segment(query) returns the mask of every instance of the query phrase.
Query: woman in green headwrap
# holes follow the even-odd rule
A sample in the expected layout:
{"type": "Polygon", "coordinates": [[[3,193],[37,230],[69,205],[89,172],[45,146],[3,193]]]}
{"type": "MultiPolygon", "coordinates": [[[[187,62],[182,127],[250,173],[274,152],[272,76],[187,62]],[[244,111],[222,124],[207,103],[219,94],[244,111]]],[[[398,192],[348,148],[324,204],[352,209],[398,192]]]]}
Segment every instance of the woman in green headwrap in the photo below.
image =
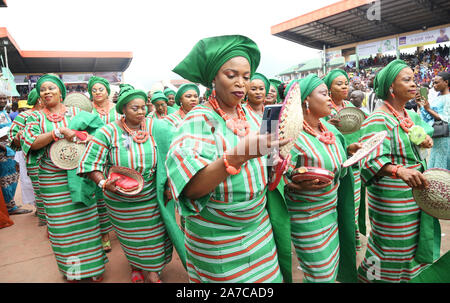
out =
{"type": "Polygon", "coordinates": [[[273,104],[280,103],[280,99],[281,100],[278,93],[278,87],[281,83],[281,81],[279,80],[273,79],[269,79],[270,87],[265,99],[265,105],[269,105],[273,104]]]}
{"type": "MultiPolygon", "coordinates": [[[[31,115],[33,111],[38,111],[41,109],[41,105],[39,101],[39,96],[35,89],[32,89],[29,94],[27,100],[27,105],[33,108],[30,109],[19,113],[13,121],[9,133],[9,141],[11,146],[16,152],[16,159],[20,163],[24,161],[26,168],[25,170],[21,165],[20,174],[20,179],[23,201],[28,199],[24,198],[29,190],[26,189],[28,176],[26,177],[27,173],[30,179],[32,188],[30,192],[34,192],[34,197],[27,198],[35,201],[36,208],[36,214],[39,220],[38,226],[46,225],[46,222],[44,206],[39,194],[39,184],[38,173],[39,167],[34,158],[30,156],[23,160],[24,156],[21,150],[21,142],[27,118],[31,115]],[[25,188],[26,192],[23,192],[25,188]]],[[[18,213],[23,213],[23,209],[18,209],[18,213]]]]}
{"type": "MultiPolygon", "coordinates": [[[[345,71],[341,69],[334,69],[327,74],[323,79],[328,88],[332,102],[331,114],[325,118],[326,121],[338,128],[340,121],[336,116],[341,109],[348,107],[355,107],[352,102],[345,100],[348,96],[349,84],[349,77],[345,71]]],[[[364,222],[359,222],[359,216],[361,204],[364,210],[365,200],[365,189],[362,187],[359,162],[352,166],[352,171],[355,183],[354,192],[355,215],[356,235],[356,244],[358,252],[361,248],[360,233],[360,225],[365,225],[365,213],[361,210],[361,218],[364,222]]],[[[348,134],[344,134],[345,141],[349,144],[357,142],[360,138],[360,131],[356,131],[348,134]]]]}
{"type": "Polygon", "coordinates": [[[333,126],[322,119],[331,113],[331,101],[326,84],[315,74],[311,74],[299,81],[303,111],[303,130],[291,151],[291,160],[285,177],[286,187],[285,197],[291,219],[291,235],[298,259],[304,273],[304,282],[334,282],[338,279],[343,282],[356,282],[356,259],[354,229],[354,225],[350,223],[354,220],[354,213],[353,204],[348,204],[348,198],[352,199],[353,185],[352,175],[347,173],[347,169],[343,168],[342,164],[347,158],[347,154],[352,154],[360,148],[359,144],[346,145],[345,140],[340,132],[333,126]],[[294,169],[300,167],[314,167],[328,170],[334,174],[334,179],[327,182],[320,182],[317,178],[294,183],[290,175],[294,169]]]}
{"type": "Polygon", "coordinates": [[[157,91],[152,94],[151,102],[155,108],[154,112],[149,114],[149,117],[156,119],[161,119],[170,114],[176,111],[174,108],[170,107],[167,106],[168,99],[163,92],[159,91],[157,91]]]}
{"type": "Polygon", "coordinates": [[[164,120],[172,126],[172,127],[177,128],[178,126],[183,120],[188,112],[190,112],[194,107],[198,105],[200,92],[196,84],[188,83],[180,86],[176,94],[175,99],[176,105],[180,108],[176,112],[171,114],[164,117],[164,120]]]}
{"type": "Polygon", "coordinates": [[[176,96],[176,92],[170,88],[168,86],[165,90],[164,88],[164,94],[167,98],[168,99],[167,104],[168,107],[173,107],[176,109],[178,109],[180,107],[176,105],[175,96],[176,96]]]}
{"type": "MultiPolygon", "coordinates": [[[[165,123],[145,116],[147,95],[144,91],[136,90],[130,85],[122,85],[116,108],[117,112],[124,117],[99,129],[86,148],[85,154],[78,167],[78,174],[83,177],[87,177],[93,181],[102,189],[105,201],[108,207],[108,214],[120,243],[131,267],[131,279],[133,283],[141,283],[145,281],[144,271],[148,271],[148,281],[152,283],[161,283],[159,274],[172,257],[172,244],[168,234],[181,236],[175,221],[173,204],[164,205],[164,191],[167,178],[164,163],[165,156],[170,143],[170,132],[165,123]],[[143,188],[138,194],[126,195],[118,191],[117,178],[108,178],[109,171],[112,166],[118,166],[132,169],[141,174],[144,180],[143,188]]],[[[178,252],[183,261],[183,251],[178,252]]]]}
{"type": "Polygon", "coordinates": [[[241,101],[249,89],[250,79],[259,64],[260,54],[258,47],[252,40],[244,36],[232,35],[201,39],[186,57],[172,71],[190,81],[213,89],[207,103],[198,105],[186,115],[185,119],[174,134],[174,138],[166,160],[170,189],[175,200],[186,220],[185,233],[189,282],[281,282],[283,278],[280,269],[271,222],[266,207],[266,194],[268,181],[266,159],[263,155],[269,152],[265,147],[288,143],[273,141],[271,135],[259,135],[259,126],[242,110],[241,101]]]}
{"type": "MultiPolygon", "coordinates": [[[[97,208],[95,204],[90,206],[72,201],[71,192],[68,182],[68,171],[57,167],[50,157],[50,148],[54,142],[64,139],[81,144],[86,144],[88,140],[80,141],[75,131],[67,127],[71,122],[77,119],[81,112],[78,108],[65,106],[63,102],[66,92],[64,83],[56,75],[46,74],[37,80],[36,89],[43,104],[43,110],[34,112],[27,119],[21,142],[23,152],[29,157],[34,157],[33,152],[37,153],[35,160],[39,163],[39,190],[44,204],[49,238],[60,272],[69,280],[79,280],[85,278],[90,278],[95,282],[101,281],[107,259],[102,247],[97,208]]],[[[91,113],[82,112],[88,115],[91,113]]]]}
{"type": "MultiPolygon", "coordinates": [[[[111,93],[109,81],[101,77],[94,76],[89,79],[88,86],[88,92],[93,103],[93,109],[92,113],[100,117],[105,124],[111,123],[116,120],[120,119],[120,114],[118,114],[115,108],[115,104],[109,100],[109,94],[111,93]]],[[[111,245],[109,233],[113,229],[107,213],[106,203],[104,202],[103,193],[97,189],[96,195],[100,224],[100,228],[102,236],[102,244],[105,252],[111,252],[111,245]]]]}
{"type": "Polygon", "coordinates": [[[403,61],[398,59],[391,62],[377,74],[374,83],[374,87],[377,97],[385,101],[383,105],[370,115],[365,121],[362,127],[360,143],[366,141],[373,135],[382,131],[386,131],[388,135],[381,145],[366,158],[361,161],[361,177],[367,188],[369,215],[372,230],[368,239],[366,255],[358,270],[360,282],[406,282],[418,275],[422,270],[439,257],[440,240],[441,234],[438,220],[429,216],[418,207],[412,195],[412,188],[423,188],[428,186],[428,182],[421,173],[427,168],[426,162],[419,153],[419,148],[430,148],[432,144],[431,136],[433,129],[421,119],[419,115],[413,111],[404,109],[406,102],[415,97],[416,89],[413,70],[403,61]],[[420,126],[427,135],[423,142],[417,142],[410,135],[413,126],[420,126]]]}
{"type": "Polygon", "coordinates": [[[248,96],[247,104],[244,106],[244,110],[251,116],[253,120],[260,125],[264,110],[264,105],[265,99],[269,91],[270,85],[269,81],[264,75],[259,73],[255,73],[250,80],[250,85],[247,96],[248,96]]]}

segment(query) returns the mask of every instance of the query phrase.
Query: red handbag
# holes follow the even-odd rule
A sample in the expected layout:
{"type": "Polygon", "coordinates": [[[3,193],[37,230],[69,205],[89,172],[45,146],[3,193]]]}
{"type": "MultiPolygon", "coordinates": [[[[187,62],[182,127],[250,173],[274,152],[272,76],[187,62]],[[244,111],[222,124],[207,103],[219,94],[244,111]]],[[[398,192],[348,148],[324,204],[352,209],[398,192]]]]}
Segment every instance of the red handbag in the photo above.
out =
{"type": "Polygon", "coordinates": [[[115,182],[116,186],[120,187],[123,191],[130,192],[135,190],[140,187],[139,186],[139,182],[136,180],[132,178],[122,174],[118,173],[111,173],[110,175],[110,179],[114,179],[118,177],[119,179],[115,182]]]}
{"type": "Polygon", "coordinates": [[[88,133],[85,131],[80,131],[74,130],[75,134],[76,132],[76,137],[81,141],[85,141],[87,139],[88,133]]]}

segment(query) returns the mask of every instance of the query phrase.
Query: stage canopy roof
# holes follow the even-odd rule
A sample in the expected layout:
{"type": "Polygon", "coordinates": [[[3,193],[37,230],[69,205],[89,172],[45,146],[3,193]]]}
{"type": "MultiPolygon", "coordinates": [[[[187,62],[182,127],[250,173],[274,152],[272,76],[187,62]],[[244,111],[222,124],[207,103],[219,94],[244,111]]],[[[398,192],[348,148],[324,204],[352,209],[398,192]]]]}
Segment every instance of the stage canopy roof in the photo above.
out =
{"type": "Polygon", "coordinates": [[[449,23],[450,17],[450,1],[446,0],[379,0],[375,2],[366,0],[343,0],[271,27],[271,34],[298,43],[305,46],[317,49],[337,47],[345,45],[422,29],[424,30],[431,27],[449,23]],[[378,3],[380,8],[379,15],[369,15],[373,20],[369,20],[368,13],[377,12],[374,6],[378,3]]]}
{"type": "Polygon", "coordinates": [[[96,51],[92,52],[88,51],[29,51],[21,50],[8,32],[6,28],[0,26],[0,54],[3,54],[3,59],[6,60],[4,56],[3,48],[6,44],[7,51],[8,66],[12,73],[16,74],[21,73],[31,74],[32,73],[47,73],[51,72],[56,73],[87,72],[123,72],[128,68],[132,60],[133,56],[132,52],[100,52],[96,51]]]}

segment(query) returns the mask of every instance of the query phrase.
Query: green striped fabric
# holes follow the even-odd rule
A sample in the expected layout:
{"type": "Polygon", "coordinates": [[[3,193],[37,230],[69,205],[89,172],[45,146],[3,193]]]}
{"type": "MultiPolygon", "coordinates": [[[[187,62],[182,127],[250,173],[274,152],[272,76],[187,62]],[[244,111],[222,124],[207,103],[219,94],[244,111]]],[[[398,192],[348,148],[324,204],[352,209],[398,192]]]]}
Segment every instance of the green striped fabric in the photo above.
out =
{"type": "Polygon", "coordinates": [[[108,115],[100,115],[94,106],[92,113],[98,115],[106,125],[117,120],[120,120],[121,116],[123,116],[118,113],[117,112],[115,106],[111,108],[108,114],[108,115]]]}
{"type": "MultiPolygon", "coordinates": [[[[46,222],[46,219],[44,206],[41,196],[40,198],[39,183],[39,179],[38,175],[39,171],[39,166],[34,156],[33,158],[30,152],[26,158],[27,173],[30,177],[35,195],[35,201],[36,205],[37,215],[40,221],[46,222]]],[[[16,116],[16,117],[12,123],[10,130],[9,137],[9,141],[11,142],[13,138],[17,135],[17,133],[25,128],[27,118],[33,113],[30,111],[25,111],[16,116]]]]}
{"type": "MultiPolygon", "coordinates": [[[[381,131],[388,131],[388,136],[379,147],[372,152],[369,156],[361,161],[361,177],[367,187],[369,216],[371,225],[371,232],[368,239],[366,255],[358,270],[358,280],[365,282],[406,282],[418,275],[427,265],[416,260],[419,242],[419,233],[424,231],[425,226],[421,226],[421,218],[422,212],[417,205],[412,195],[412,190],[400,179],[395,179],[389,176],[380,178],[376,175],[385,164],[399,164],[405,167],[423,172],[427,168],[424,160],[420,158],[415,146],[410,141],[407,135],[399,125],[399,121],[392,115],[378,109],[363,123],[361,143],[367,140],[374,134],[381,131]]],[[[430,134],[430,127],[424,123],[414,111],[407,111],[416,125],[424,127],[426,131],[430,134]]]]}
{"type": "MultiPolygon", "coordinates": [[[[360,250],[362,246],[361,245],[359,227],[360,223],[358,221],[359,214],[361,202],[365,204],[365,197],[361,197],[361,185],[362,187],[360,172],[360,168],[358,162],[351,167],[354,178],[355,186],[354,185],[355,208],[355,215],[356,237],[356,246],[357,250],[360,250]]],[[[347,145],[358,142],[360,138],[361,132],[357,130],[357,132],[349,134],[343,134],[347,145]]],[[[331,109],[331,115],[324,118],[327,121],[333,116],[337,115],[337,111],[333,106],[331,109]]],[[[343,108],[350,107],[356,107],[349,101],[343,100],[343,108]]]]}
{"type": "Polygon", "coordinates": [[[303,131],[297,140],[291,151],[292,158],[286,176],[286,183],[292,182],[289,176],[296,167],[307,166],[327,169],[335,174],[334,182],[326,188],[316,191],[297,193],[286,192],[285,196],[291,220],[291,235],[298,259],[304,273],[304,282],[335,282],[337,277],[340,255],[337,209],[339,179],[345,176],[348,171],[340,166],[346,159],[346,149],[336,137],[335,143],[328,145],[320,141],[315,137],[303,131]]]}
{"type": "MultiPolygon", "coordinates": [[[[67,181],[67,172],[55,166],[49,156],[49,149],[51,145],[47,145],[39,161],[39,186],[45,209],[50,242],[60,271],[69,279],[79,279],[97,276],[103,274],[107,260],[101,244],[98,215],[96,206],[88,207],[81,203],[72,203],[67,181]]],[[[49,132],[58,127],[67,127],[69,121],[79,113],[79,109],[69,107],[63,120],[59,122],[50,122],[42,112],[36,112],[27,119],[22,146],[24,153],[28,154],[32,144],[39,135],[49,132]]]]}
{"type": "MultiPolygon", "coordinates": [[[[144,188],[138,195],[128,196],[118,193],[104,192],[104,197],[107,207],[110,220],[128,261],[133,267],[148,271],[158,272],[162,270],[166,263],[170,262],[173,248],[166,231],[157,202],[156,181],[157,148],[153,135],[148,140],[142,144],[134,142],[130,136],[118,126],[117,120],[103,127],[96,132],[94,139],[88,144],[86,152],[80,162],[78,173],[86,173],[94,171],[108,172],[111,166],[120,166],[134,169],[144,177],[144,188]]],[[[146,126],[148,130],[152,130],[154,121],[146,117],[146,126]]]]}
{"type": "Polygon", "coordinates": [[[174,128],[177,128],[179,125],[183,120],[178,112],[177,110],[177,112],[170,114],[164,117],[163,120],[165,121],[174,128]]]}
{"type": "MultiPolygon", "coordinates": [[[[106,234],[110,232],[113,228],[108,216],[106,204],[104,200],[103,193],[99,188],[95,192],[95,197],[97,201],[97,205],[98,209],[100,224],[100,230],[102,234],[106,234]]],[[[101,115],[94,106],[92,113],[98,115],[102,120],[106,124],[113,122],[117,120],[120,120],[121,116],[116,110],[114,105],[114,107],[112,107],[107,115],[101,115]]]]}
{"type": "MultiPolygon", "coordinates": [[[[213,161],[222,156],[223,152],[236,146],[240,138],[227,128],[225,122],[215,111],[203,105],[197,105],[186,117],[175,134],[166,161],[169,184],[172,194],[180,208],[182,215],[186,217],[185,235],[186,239],[187,268],[190,282],[282,282],[282,277],[278,263],[277,253],[270,220],[266,207],[267,170],[265,157],[250,160],[243,165],[239,174],[230,176],[211,193],[197,200],[190,200],[182,194],[183,189],[196,173],[213,161]]],[[[253,131],[259,130],[259,126],[247,117],[253,131]]]]}

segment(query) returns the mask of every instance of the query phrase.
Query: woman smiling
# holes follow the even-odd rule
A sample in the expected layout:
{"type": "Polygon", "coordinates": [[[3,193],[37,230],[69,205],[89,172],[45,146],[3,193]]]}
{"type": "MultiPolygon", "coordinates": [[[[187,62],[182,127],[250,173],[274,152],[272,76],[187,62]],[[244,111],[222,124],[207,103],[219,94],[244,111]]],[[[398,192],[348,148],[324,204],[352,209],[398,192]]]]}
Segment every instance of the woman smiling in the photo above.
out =
{"type": "Polygon", "coordinates": [[[259,120],[259,124],[261,119],[263,115],[265,98],[269,92],[270,84],[268,79],[263,75],[259,73],[255,73],[252,77],[250,83],[248,94],[248,98],[247,103],[244,108],[249,111],[249,115],[251,115],[253,119],[259,120]]]}
{"type": "MultiPolygon", "coordinates": [[[[68,128],[69,123],[81,113],[79,109],[72,107],[66,108],[62,102],[66,94],[64,83],[56,76],[48,74],[40,77],[36,85],[36,89],[44,106],[43,111],[35,112],[27,118],[22,145],[22,149],[25,154],[29,154],[33,151],[39,151],[38,159],[39,165],[39,187],[41,197],[44,203],[50,243],[56,258],[58,268],[68,280],[79,280],[85,278],[90,278],[94,281],[101,281],[107,259],[102,248],[97,210],[96,204],[88,206],[82,203],[76,203],[72,201],[68,181],[67,171],[56,166],[50,157],[50,147],[52,143],[62,139],[70,141],[76,140],[76,134],[74,130],[68,128]],[[76,263],[76,270],[73,269],[76,263]]],[[[80,144],[85,144],[88,139],[80,144]]]]}

